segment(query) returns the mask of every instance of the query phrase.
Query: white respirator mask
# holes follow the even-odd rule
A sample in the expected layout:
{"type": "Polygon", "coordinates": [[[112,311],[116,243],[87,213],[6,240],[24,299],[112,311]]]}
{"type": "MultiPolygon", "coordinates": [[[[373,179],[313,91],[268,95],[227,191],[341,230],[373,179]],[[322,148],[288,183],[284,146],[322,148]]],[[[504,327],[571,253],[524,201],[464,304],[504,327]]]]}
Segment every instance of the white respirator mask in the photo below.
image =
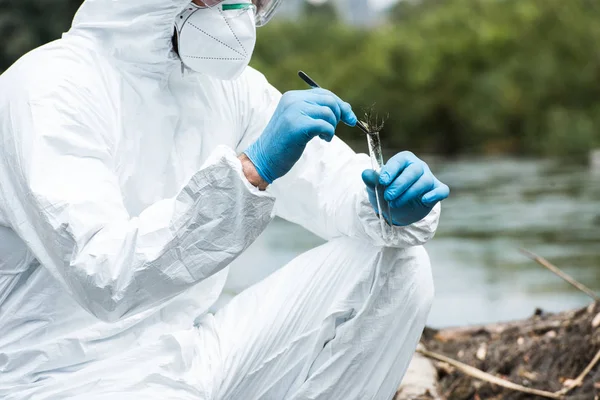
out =
{"type": "Polygon", "coordinates": [[[176,18],[175,22],[179,56],[184,65],[194,71],[208,75],[221,80],[233,80],[240,76],[249,63],[256,43],[256,36],[255,7],[250,1],[244,3],[239,0],[226,0],[212,7],[200,7],[193,3],[186,7],[176,18]]]}

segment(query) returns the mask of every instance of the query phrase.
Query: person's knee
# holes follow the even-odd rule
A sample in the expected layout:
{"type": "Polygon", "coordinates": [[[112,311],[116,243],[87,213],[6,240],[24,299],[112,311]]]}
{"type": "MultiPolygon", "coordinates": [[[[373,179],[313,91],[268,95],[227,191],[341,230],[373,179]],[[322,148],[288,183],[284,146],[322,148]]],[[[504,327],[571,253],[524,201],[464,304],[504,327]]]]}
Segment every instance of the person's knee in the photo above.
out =
{"type": "Polygon", "coordinates": [[[405,293],[408,289],[409,293],[408,299],[413,309],[417,312],[421,319],[426,319],[430,311],[434,297],[434,285],[431,266],[429,257],[425,249],[421,246],[418,246],[405,249],[384,249],[384,259],[388,258],[391,264],[390,277],[393,287],[397,288],[398,292],[405,293]]]}
{"type": "MultiPolygon", "coordinates": [[[[367,276],[371,275],[371,284],[376,286],[377,280],[381,284],[387,286],[387,291],[391,291],[393,297],[405,299],[407,300],[398,302],[398,307],[407,307],[415,310],[421,319],[426,319],[431,308],[434,296],[434,287],[430,259],[424,247],[420,246],[405,248],[385,248],[377,247],[361,241],[345,237],[333,239],[322,248],[328,255],[327,259],[332,260],[331,255],[337,255],[333,257],[340,262],[328,265],[328,270],[335,269],[336,264],[340,270],[340,274],[345,275],[350,274],[352,280],[360,279],[361,272],[365,274],[364,281],[368,280],[367,276]],[[346,262],[342,260],[353,260],[346,262]]],[[[341,283],[344,279],[338,279],[341,283]]]]}

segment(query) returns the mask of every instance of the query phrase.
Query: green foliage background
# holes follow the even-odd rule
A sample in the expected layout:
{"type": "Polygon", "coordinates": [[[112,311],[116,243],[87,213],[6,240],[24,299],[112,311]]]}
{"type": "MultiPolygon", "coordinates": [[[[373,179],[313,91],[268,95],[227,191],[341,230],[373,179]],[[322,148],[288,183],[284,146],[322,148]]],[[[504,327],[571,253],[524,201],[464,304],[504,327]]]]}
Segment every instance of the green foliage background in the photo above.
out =
{"type": "Polygon", "coordinates": [[[70,26],[72,18],[82,1],[78,0],[0,0],[0,72],[6,69],[17,59],[22,55],[32,49],[60,37],[61,33],[67,30],[70,26]]]}
{"type": "MultiPolygon", "coordinates": [[[[424,0],[402,2],[395,8],[388,24],[373,30],[359,30],[333,21],[329,11],[311,13],[309,18],[293,23],[275,22],[259,30],[259,40],[253,63],[281,90],[303,88],[302,83],[295,76],[297,69],[303,69],[319,83],[333,90],[359,110],[374,103],[382,114],[390,113],[383,140],[391,147],[431,151],[446,154],[508,152],[522,154],[557,155],[581,158],[591,147],[600,146],[600,2],[596,0],[424,0]]],[[[346,130],[345,135],[357,134],[346,130]]]]}
{"type": "MultiPolygon", "coordinates": [[[[583,157],[591,147],[600,147],[600,0],[404,0],[393,9],[387,22],[368,30],[341,24],[330,6],[307,6],[305,17],[293,22],[277,19],[259,30],[259,40],[252,64],[261,71],[282,91],[305,88],[295,74],[299,68],[352,104],[357,112],[374,104],[381,115],[390,114],[383,136],[387,146],[452,155],[463,153],[508,153],[583,157]]],[[[67,29],[80,0],[5,0],[0,3],[0,70],[5,69],[21,55],[34,47],[59,37],[67,29]]],[[[354,129],[342,128],[340,134],[347,138],[359,135],[354,129]]]]}

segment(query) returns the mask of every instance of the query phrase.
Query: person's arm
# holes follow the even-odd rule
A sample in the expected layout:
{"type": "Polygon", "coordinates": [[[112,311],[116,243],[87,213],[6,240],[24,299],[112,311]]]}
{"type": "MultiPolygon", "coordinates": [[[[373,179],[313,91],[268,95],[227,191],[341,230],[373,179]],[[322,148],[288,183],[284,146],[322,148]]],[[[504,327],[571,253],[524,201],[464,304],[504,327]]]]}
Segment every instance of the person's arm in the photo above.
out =
{"type": "Polygon", "coordinates": [[[379,219],[370,203],[365,185],[361,177],[364,170],[371,168],[370,158],[365,154],[357,154],[337,136],[331,143],[315,140],[310,142],[300,160],[288,174],[275,182],[268,190],[277,198],[276,214],[286,219],[299,224],[325,239],[329,239],[340,236],[347,236],[367,240],[375,245],[394,247],[410,247],[424,244],[434,236],[438,224],[441,206],[437,204],[429,215],[417,222],[407,226],[396,226],[392,227],[393,235],[389,238],[383,239],[379,219]]]}
{"type": "Polygon", "coordinates": [[[57,89],[36,98],[15,99],[10,103],[11,128],[0,133],[3,145],[0,155],[0,188],[3,198],[9,201],[6,214],[10,226],[27,244],[35,256],[83,307],[101,320],[114,321],[144,311],[173,297],[225,267],[246,249],[265,228],[271,220],[274,198],[251,185],[243,174],[243,166],[232,149],[220,146],[174,197],[153,204],[136,217],[130,215],[124,205],[112,154],[116,139],[111,131],[111,115],[104,103],[70,82],[62,82],[57,89]]]}
{"type": "MultiPolygon", "coordinates": [[[[349,236],[367,240],[374,244],[398,247],[409,247],[423,244],[433,237],[438,225],[441,206],[437,204],[429,215],[417,222],[408,226],[393,228],[394,235],[386,241],[382,237],[379,220],[369,201],[365,184],[360,176],[364,170],[371,168],[369,156],[362,154],[357,154],[336,136],[329,143],[316,136],[308,144],[300,159],[290,171],[267,188],[277,199],[275,209],[276,214],[285,219],[298,224],[327,240],[341,236],[349,236]]],[[[262,75],[253,71],[249,81],[252,97],[248,102],[249,106],[246,132],[237,150],[243,151],[260,136],[269,122],[281,98],[280,92],[273,88],[262,75]]],[[[362,135],[357,129],[357,135],[362,135]]]]}

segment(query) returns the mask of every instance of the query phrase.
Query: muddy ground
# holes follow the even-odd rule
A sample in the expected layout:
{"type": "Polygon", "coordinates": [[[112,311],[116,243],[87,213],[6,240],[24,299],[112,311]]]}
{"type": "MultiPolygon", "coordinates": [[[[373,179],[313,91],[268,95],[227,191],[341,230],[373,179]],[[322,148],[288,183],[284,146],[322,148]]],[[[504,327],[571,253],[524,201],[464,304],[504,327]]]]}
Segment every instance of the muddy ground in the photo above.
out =
{"type": "MultiPolygon", "coordinates": [[[[426,329],[422,342],[428,350],[436,352],[524,386],[554,392],[561,390],[566,379],[575,379],[585,368],[600,349],[600,302],[583,309],[557,314],[548,314],[539,309],[527,320],[504,324],[497,324],[478,327],[438,330],[426,329]]],[[[543,398],[534,395],[517,392],[471,378],[444,363],[433,362],[438,372],[440,395],[449,400],[518,400],[543,398]]],[[[585,378],[583,385],[572,390],[565,398],[569,400],[600,400],[600,365],[596,366],[585,378]]]]}

